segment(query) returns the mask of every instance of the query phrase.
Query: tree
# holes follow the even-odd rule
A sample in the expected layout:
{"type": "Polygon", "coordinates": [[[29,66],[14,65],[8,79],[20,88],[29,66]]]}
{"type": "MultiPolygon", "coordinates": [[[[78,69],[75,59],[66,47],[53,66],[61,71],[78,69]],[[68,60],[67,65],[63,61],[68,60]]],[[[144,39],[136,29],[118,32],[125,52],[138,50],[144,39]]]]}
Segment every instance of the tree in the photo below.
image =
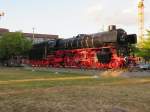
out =
{"type": "Polygon", "coordinates": [[[18,57],[25,54],[28,50],[30,50],[32,46],[32,42],[30,41],[26,38],[25,38],[21,32],[9,32],[4,34],[3,34],[1,38],[0,39],[0,56],[1,60],[9,60],[15,58],[13,57],[18,57]]]}
{"type": "Polygon", "coordinates": [[[147,38],[144,38],[144,40],[140,42],[139,41],[138,48],[137,47],[136,51],[137,56],[143,57],[145,61],[145,62],[150,60],[150,32],[148,29],[147,34],[147,38]]]}

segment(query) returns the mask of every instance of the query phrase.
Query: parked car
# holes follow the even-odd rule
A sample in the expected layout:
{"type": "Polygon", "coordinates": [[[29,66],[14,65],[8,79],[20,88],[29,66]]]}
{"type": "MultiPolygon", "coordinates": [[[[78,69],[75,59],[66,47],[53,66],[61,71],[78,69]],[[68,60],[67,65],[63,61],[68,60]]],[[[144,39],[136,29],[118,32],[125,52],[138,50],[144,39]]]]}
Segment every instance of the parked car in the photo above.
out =
{"type": "Polygon", "coordinates": [[[140,64],[138,65],[139,69],[148,70],[150,69],[150,64],[140,64]]]}

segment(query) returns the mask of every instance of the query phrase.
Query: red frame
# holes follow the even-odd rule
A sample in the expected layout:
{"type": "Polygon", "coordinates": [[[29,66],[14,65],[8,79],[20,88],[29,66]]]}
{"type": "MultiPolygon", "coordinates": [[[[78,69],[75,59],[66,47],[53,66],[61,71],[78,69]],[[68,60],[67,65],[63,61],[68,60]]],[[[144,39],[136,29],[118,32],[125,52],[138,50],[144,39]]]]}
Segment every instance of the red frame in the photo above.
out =
{"type": "MultiPolygon", "coordinates": [[[[125,64],[125,62],[124,57],[118,56],[116,52],[116,49],[112,47],[108,47],[111,49],[112,54],[112,58],[110,62],[106,64],[104,64],[100,63],[97,58],[97,52],[100,51],[101,48],[86,48],[82,49],[66,50],[58,50],[53,53],[55,54],[49,55],[48,55],[46,59],[36,60],[29,60],[28,63],[34,67],[52,67],[63,68],[61,67],[68,68],[76,68],[93,69],[105,69],[103,68],[110,69],[115,69],[123,67],[125,64]]],[[[134,62],[134,60],[131,56],[130,59],[130,60],[134,62]]]]}

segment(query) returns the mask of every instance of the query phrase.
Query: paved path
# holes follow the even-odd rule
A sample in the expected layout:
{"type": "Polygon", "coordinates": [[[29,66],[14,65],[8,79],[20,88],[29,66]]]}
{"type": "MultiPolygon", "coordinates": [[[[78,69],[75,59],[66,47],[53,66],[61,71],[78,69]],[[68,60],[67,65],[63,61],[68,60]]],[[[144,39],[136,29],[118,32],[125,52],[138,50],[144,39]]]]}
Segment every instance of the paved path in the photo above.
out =
{"type": "Polygon", "coordinates": [[[141,77],[145,76],[143,77],[147,76],[150,77],[150,70],[144,71],[146,70],[141,71],[137,70],[132,71],[132,72],[125,70],[93,70],[83,69],[79,69],[63,68],[29,68],[31,67],[25,69],[35,70],[46,71],[48,71],[53,72],[57,74],[58,73],[74,73],[81,74],[98,76],[102,76],[106,75],[111,76],[111,75],[115,77],[121,76],[124,77],[141,77]]]}

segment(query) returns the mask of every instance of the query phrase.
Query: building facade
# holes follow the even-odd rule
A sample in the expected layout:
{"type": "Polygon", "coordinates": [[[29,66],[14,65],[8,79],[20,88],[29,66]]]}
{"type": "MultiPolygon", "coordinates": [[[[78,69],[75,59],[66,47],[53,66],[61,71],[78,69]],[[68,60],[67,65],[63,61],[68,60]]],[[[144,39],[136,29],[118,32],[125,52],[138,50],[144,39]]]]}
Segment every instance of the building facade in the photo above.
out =
{"type": "MultiPolygon", "coordinates": [[[[31,33],[23,33],[24,37],[26,37],[28,39],[33,41],[33,43],[39,43],[45,41],[52,40],[53,39],[57,39],[60,37],[57,35],[45,34],[31,33]]],[[[0,29],[0,37],[5,33],[10,32],[9,29],[1,28],[0,29]]]]}

